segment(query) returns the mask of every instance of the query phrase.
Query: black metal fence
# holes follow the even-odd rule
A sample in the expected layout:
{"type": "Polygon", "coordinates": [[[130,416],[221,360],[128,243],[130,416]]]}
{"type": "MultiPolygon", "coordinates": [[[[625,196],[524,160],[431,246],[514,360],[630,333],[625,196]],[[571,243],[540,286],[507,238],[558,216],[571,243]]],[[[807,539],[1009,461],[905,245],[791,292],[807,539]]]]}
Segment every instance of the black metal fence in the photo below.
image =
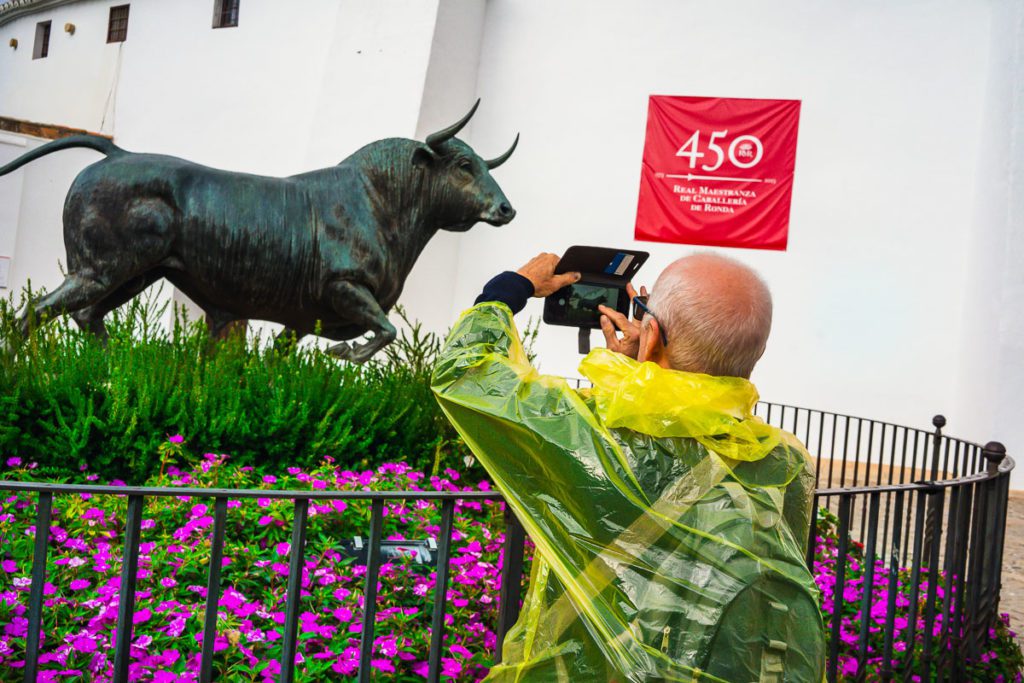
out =
{"type": "MultiPolygon", "coordinates": [[[[997,442],[981,446],[943,435],[944,417],[934,418],[934,432],[808,409],[761,402],[757,411],[766,421],[796,434],[814,455],[818,479],[814,502],[837,515],[835,556],[829,560],[835,579],[831,620],[825,619],[831,638],[827,672],[830,683],[838,679],[843,638],[844,583],[854,560],[863,567],[864,598],[855,609],[861,629],[855,647],[856,677],[863,679],[869,659],[881,657],[881,680],[921,676],[921,680],[963,680],[965,660],[976,659],[997,616],[1011,461],[997,442]],[[919,620],[923,618],[924,655],[916,662],[896,650],[897,574],[910,577],[910,615],[901,641],[914,640],[919,620]],[[889,578],[880,653],[869,644],[873,587],[884,575],[889,578]],[[918,593],[923,581],[928,586],[924,596],[918,593]]],[[[38,493],[35,529],[49,529],[54,495],[85,494],[128,496],[128,506],[118,608],[113,681],[127,683],[143,505],[147,497],[188,496],[215,501],[199,681],[211,681],[228,500],[244,498],[292,499],[294,505],[280,681],[292,683],[298,636],[303,558],[310,500],[363,500],[371,505],[358,681],[370,681],[385,500],[429,500],[441,504],[428,681],[440,681],[453,516],[457,500],[501,500],[496,492],[381,491],[292,491],[104,486],[0,481],[0,490],[38,493]]],[[[518,522],[507,513],[496,656],[500,660],[500,642],[518,616],[526,536],[518,522]]],[[[29,602],[24,681],[35,682],[38,668],[48,534],[36,532],[29,602]]],[[[823,542],[816,522],[811,529],[807,563],[814,570],[823,542]]]]}
{"type": "MultiPolygon", "coordinates": [[[[378,575],[382,563],[381,544],[385,501],[427,500],[440,503],[441,520],[437,541],[437,563],[428,665],[428,682],[440,681],[442,645],[445,631],[444,619],[450,563],[450,549],[455,503],[460,500],[503,500],[497,492],[468,491],[456,492],[426,491],[296,491],[79,485],[0,481],[0,490],[38,493],[35,529],[49,529],[54,495],[62,494],[125,495],[128,500],[124,548],[120,579],[113,677],[114,683],[129,683],[129,651],[133,635],[133,618],[144,499],[151,497],[185,496],[213,500],[214,509],[199,680],[203,683],[213,680],[213,661],[228,501],[243,498],[294,499],[294,509],[279,680],[283,683],[293,682],[301,603],[301,583],[309,501],[369,501],[371,509],[364,591],[359,670],[356,679],[362,683],[370,680],[375,627],[378,575]]],[[[497,638],[498,646],[495,656],[500,661],[500,643],[518,616],[519,594],[509,595],[522,581],[525,533],[512,514],[507,513],[497,638]]],[[[34,683],[37,678],[48,533],[36,533],[29,600],[24,682],[34,683]]]]}
{"type": "Polygon", "coordinates": [[[810,531],[807,560],[812,571],[826,569],[834,578],[831,610],[825,609],[830,648],[827,669],[828,682],[836,681],[843,667],[847,678],[864,680],[870,665],[880,680],[967,681],[967,666],[980,660],[986,640],[997,619],[1010,477],[1014,463],[999,442],[980,445],[944,435],[945,417],[936,415],[930,431],[878,421],[763,402],[756,411],[762,418],[797,435],[815,459],[817,478],[814,509],[824,508],[838,518],[832,529],[836,547],[829,546],[816,519],[810,531]],[[848,605],[845,588],[854,567],[861,598],[848,605]],[[859,627],[854,639],[843,628],[852,624],[859,627]],[[897,599],[905,600],[904,610],[898,610],[897,599]]]}

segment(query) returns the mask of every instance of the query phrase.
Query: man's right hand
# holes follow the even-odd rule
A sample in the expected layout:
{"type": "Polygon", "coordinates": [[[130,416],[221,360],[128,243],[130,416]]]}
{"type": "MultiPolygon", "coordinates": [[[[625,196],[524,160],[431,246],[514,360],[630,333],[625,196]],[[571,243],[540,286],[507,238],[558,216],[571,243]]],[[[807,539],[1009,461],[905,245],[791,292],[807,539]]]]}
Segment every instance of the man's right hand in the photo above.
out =
{"type": "Polygon", "coordinates": [[[581,277],[579,272],[572,272],[561,274],[553,273],[560,259],[558,255],[550,253],[540,253],[517,271],[519,275],[527,278],[534,285],[534,297],[544,298],[565,287],[578,281],[581,277]]]}
{"type": "MultiPolygon", "coordinates": [[[[607,348],[634,359],[638,357],[640,337],[640,322],[630,320],[627,316],[620,313],[616,310],[600,304],[599,309],[602,314],[600,320],[601,329],[605,336],[607,348]],[[621,337],[617,335],[621,331],[621,337]]],[[[627,284],[627,292],[631,301],[637,294],[631,284],[627,284]]],[[[647,294],[646,287],[641,287],[642,296],[647,294]]]]}

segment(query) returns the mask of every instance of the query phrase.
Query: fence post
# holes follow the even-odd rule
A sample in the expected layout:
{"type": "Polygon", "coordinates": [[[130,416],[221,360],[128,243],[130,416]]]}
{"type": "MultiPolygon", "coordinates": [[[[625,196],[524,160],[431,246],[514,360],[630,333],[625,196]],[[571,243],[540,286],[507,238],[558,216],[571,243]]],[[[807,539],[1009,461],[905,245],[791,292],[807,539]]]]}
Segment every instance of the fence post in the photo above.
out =
{"type": "MultiPolygon", "coordinates": [[[[946,423],[946,419],[942,414],[933,416],[932,423],[935,429],[933,437],[932,450],[932,464],[929,471],[930,475],[929,481],[934,482],[939,479],[939,459],[941,454],[942,430],[946,423]]],[[[923,547],[923,557],[929,557],[931,553],[931,546],[933,538],[935,507],[935,496],[929,496],[927,500],[925,532],[923,547]]]]}
{"type": "Polygon", "coordinates": [[[510,504],[505,502],[505,539],[503,551],[502,581],[499,598],[499,612],[497,630],[497,644],[494,660],[496,664],[501,662],[504,637],[518,619],[519,614],[525,544],[525,531],[511,509],[510,504]]]}
{"type": "Polygon", "coordinates": [[[1004,476],[1000,476],[999,468],[1006,455],[1005,445],[994,441],[986,444],[981,452],[987,463],[987,471],[992,478],[985,482],[984,495],[989,496],[988,513],[983,521],[985,557],[983,566],[985,570],[981,578],[981,601],[979,608],[986,629],[994,624],[998,616],[998,605],[1001,586],[1002,559],[1009,490],[1004,476]]]}

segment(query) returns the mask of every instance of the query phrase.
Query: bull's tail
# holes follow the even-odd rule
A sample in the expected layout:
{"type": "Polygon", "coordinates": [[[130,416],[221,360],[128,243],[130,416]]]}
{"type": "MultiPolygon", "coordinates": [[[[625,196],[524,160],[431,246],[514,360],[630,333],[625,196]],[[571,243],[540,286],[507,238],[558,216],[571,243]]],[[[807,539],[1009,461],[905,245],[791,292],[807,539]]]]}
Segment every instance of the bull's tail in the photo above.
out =
{"type": "Polygon", "coordinates": [[[125,153],[125,151],[115,145],[108,139],[100,136],[84,134],[72,136],[58,139],[30,151],[7,164],[0,167],[0,176],[7,174],[34,160],[51,153],[71,148],[87,148],[92,149],[108,156],[125,153]]]}

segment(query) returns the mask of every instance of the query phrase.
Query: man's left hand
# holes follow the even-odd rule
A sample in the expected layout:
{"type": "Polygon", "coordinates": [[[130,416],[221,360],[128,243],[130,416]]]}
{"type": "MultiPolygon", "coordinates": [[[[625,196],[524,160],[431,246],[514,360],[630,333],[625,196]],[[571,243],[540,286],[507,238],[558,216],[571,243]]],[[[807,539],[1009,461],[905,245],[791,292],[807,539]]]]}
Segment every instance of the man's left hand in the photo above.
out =
{"type": "Polygon", "coordinates": [[[534,297],[544,298],[580,279],[580,273],[572,272],[561,274],[554,273],[556,267],[561,258],[557,255],[552,253],[541,253],[518,270],[518,274],[530,280],[534,287],[534,297]]]}

